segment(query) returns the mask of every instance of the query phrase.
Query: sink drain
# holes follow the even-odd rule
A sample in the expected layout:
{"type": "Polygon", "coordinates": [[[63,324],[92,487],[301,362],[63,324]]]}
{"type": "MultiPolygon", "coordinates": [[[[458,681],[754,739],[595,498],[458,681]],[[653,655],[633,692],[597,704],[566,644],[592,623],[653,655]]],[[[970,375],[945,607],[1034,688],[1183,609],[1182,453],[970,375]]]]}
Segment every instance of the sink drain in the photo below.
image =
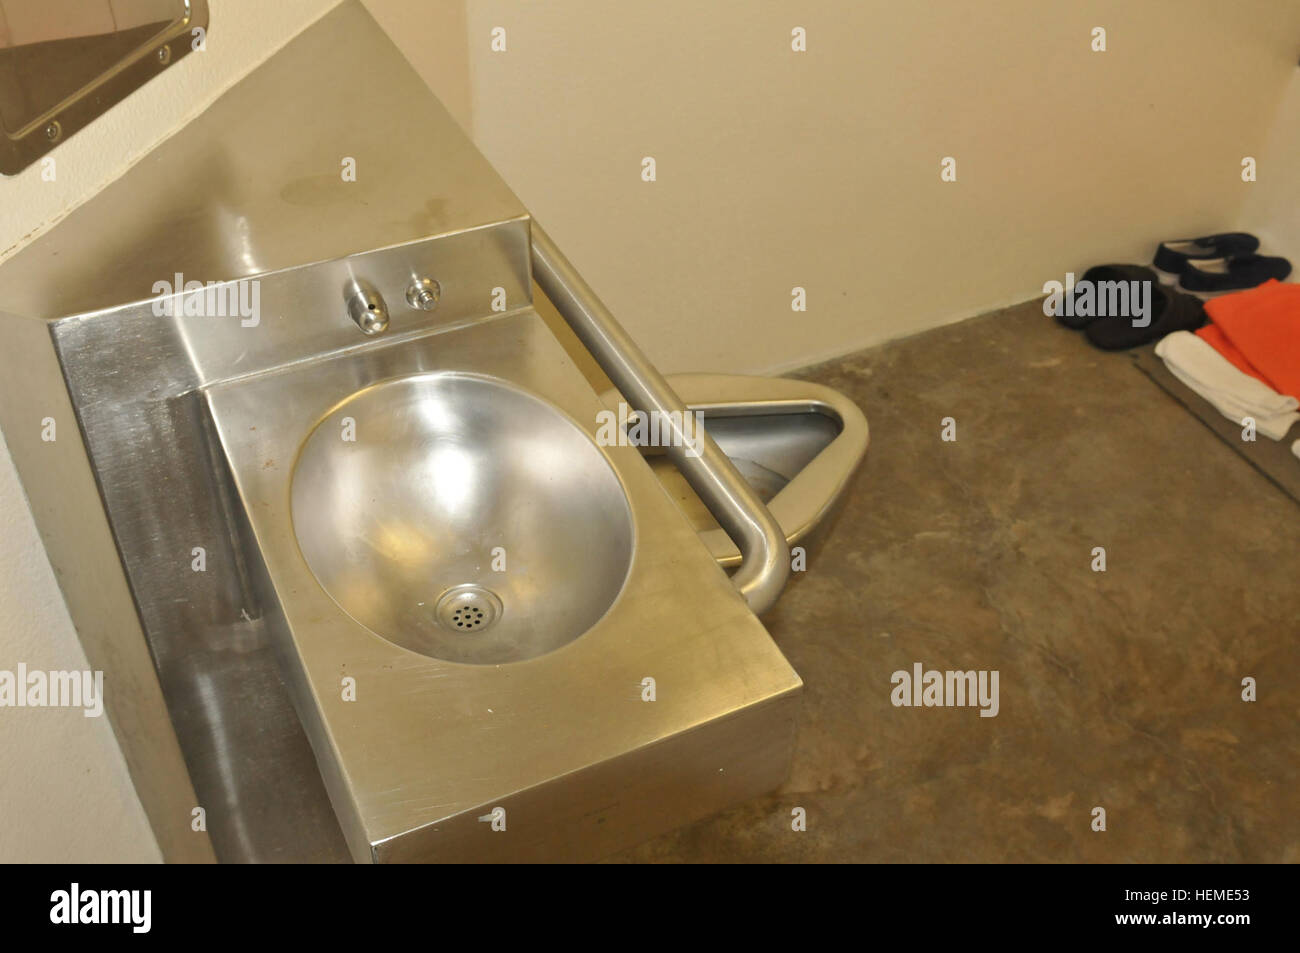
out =
{"type": "Polygon", "coordinates": [[[494,593],[477,585],[467,584],[451,588],[440,597],[435,607],[435,616],[440,624],[453,631],[469,633],[484,630],[497,621],[502,611],[501,601],[494,593]]]}

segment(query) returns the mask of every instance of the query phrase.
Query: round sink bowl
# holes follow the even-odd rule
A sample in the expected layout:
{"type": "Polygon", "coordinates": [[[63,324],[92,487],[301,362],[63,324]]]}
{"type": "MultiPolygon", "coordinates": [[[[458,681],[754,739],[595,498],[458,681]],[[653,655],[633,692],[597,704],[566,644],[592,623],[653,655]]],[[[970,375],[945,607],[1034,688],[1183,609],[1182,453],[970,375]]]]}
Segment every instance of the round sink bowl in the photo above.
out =
{"type": "Polygon", "coordinates": [[[320,585],[349,616],[382,638],[411,651],[453,662],[487,664],[521,661],[552,651],[587,632],[614,603],[628,574],[633,550],[633,524],[623,486],[595,442],[553,406],[498,380],[438,372],[390,381],[361,390],[329,412],[303,443],[292,478],[292,519],[301,553],[320,585]]]}

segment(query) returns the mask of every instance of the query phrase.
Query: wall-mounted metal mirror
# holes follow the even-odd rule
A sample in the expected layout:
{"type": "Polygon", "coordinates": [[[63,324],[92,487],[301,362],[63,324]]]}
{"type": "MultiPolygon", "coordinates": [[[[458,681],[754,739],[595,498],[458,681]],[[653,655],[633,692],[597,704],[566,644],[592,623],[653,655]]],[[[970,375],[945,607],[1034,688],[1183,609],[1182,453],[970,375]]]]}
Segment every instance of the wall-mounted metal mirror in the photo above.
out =
{"type": "Polygon", "coordinates": [[[10,175],[27,166],[162,71],[202,44],[208,21],[207,0],[0,0],[0,173],[10,175]]]}

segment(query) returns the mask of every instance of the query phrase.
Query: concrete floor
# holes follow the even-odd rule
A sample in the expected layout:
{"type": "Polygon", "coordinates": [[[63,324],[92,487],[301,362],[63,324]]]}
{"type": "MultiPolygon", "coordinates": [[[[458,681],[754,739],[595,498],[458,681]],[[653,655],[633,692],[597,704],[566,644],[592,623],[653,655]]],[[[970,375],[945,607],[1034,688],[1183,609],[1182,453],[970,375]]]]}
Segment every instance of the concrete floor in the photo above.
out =
{"type": "Polygon", "coordinates": [[[1098,352],[1029,303],[820,365],[800,375],[845,391],[865,410],[871,427],[871,448],[838,522],[765,622],[806,684],[800,735],[791,776],[782,790],[624,852],[621,861],[1300,862],[1300,509],[1120,355],[1098,352]],[[999,670],[1000,714],[982,719],[975,708],[895,708],[890,703],[890,674],[918,662],[935,669],[999,670]],[[791,808],[807,809],[807,832],[791,832],[791,808]],[[956,418],[957,441],[939,440],[943,417],[956,418]],[[1245,676],[1258,680],[1258,702],[1240,699],[1245,676]],[[1090,829],[1095,805],[1106,809],[1107,831],[1090,829]],[[1090,569],[1095,546],[1106,548],[1107,571],[1090,569]]]}

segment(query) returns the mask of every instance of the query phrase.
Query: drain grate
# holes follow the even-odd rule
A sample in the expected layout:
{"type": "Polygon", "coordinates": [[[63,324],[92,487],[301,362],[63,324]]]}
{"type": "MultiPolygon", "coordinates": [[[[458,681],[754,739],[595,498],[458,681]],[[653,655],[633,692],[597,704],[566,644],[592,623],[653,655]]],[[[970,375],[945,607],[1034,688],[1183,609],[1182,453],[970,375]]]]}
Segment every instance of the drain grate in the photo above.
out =
{"type": "Polygon", "coordinates": [[[489,590],[473,584],[465,584],[448,589],[439,599],[435,607],[435,616],[441,625],[450,630],[463,633],[477,632],[488,628],[496,622],[502,613],[501,600],[489,590]]]}
{"type": "Polygon", "coordinates": [[[459,607],[453,612],[449,621],[455,624],[456,628],[474,629],[484,624],[486,615],[482,609],[473,605],[459,607]]]}

